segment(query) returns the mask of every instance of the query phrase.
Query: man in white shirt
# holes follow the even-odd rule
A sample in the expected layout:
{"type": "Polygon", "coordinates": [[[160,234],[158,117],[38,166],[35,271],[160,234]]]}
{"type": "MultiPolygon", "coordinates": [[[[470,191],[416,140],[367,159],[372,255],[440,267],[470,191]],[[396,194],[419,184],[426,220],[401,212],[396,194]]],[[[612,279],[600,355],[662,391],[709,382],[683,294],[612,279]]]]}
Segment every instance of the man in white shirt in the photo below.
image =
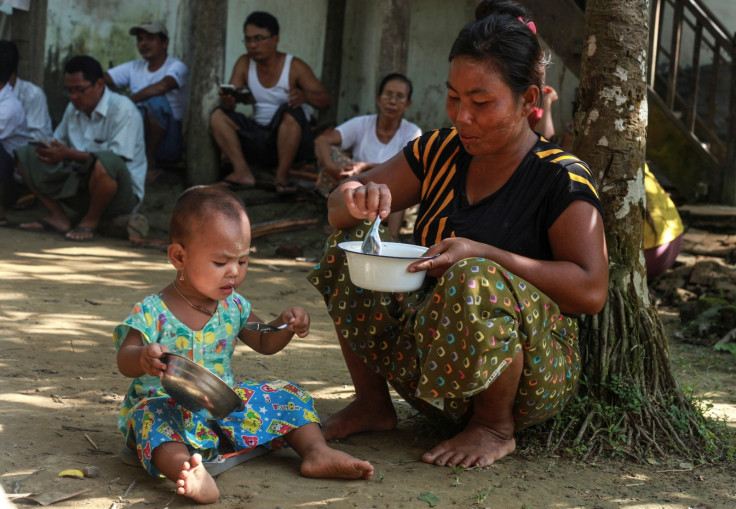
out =
{"type": "Polygon", "coordinates": [[[5,208],[13,205],[19,194],[19,187],[14,177],[15,164],[13,154],[14,150],[28,142],[28,131],[24,109],[14,94],[10,81],[17,65],[17,51],[9,41],[0,41],[0,227],[7,226],[8,222],[5,216],[5,208]]]}
{"type": "Polygon", "coordinates": [[[150,182],[157,177],[160,172],[156,167],[157,162],[178,162],[181,158],[183,145],[182,124],[186,110],[187,100],[188,70],[183,62],[167,54],[169,39],[167,29],[159,22],[147,21],[131,28],[129,34],[136,36],[137,48],[142,58],[124,63],[108,70],[104,76],[106,84],[120,89],[129,88],[131,93],[130,98],[138,106],[144,121],[146,144],[146,154],[148,167],[146,181],[150,182]]]}
{"type": "Polygon", "coordinates": [[[9,80],[13,93],[17,97],[24,109],[30,138],[38,140],[49,140],[52,135],[52,124],[49,113],[46,95],[40,87],[28,81],[23,80],[17,77],[17,70],[19,59],[19,55],[16,44],[11,41],[2,40],[0,44],[8,47],[8,54],[13,72],[12,73],[9,80]]]}
{"type": "Polygon", "coordinates": [[[234,94],[220,91],[221,105],[210,117],[210,126],[215,141],[232,164],[234,170],[218,184],[232,190],[248,188],[255,186],[255,178],[248,164],[254,163],[276,168],[275,183],[278,194],[292,194],[297,190],[289,181],[288,173],[293,161],[314,158],[314,146],[306,104],[318,109],[330,107],[331,97],[308,65],[300,59],[277,50],[279,39],[279,25],[274,15],[256,10],[248,16],[244,24],[244,38],[247,54],[241,55],[234,65],[229,84],[234,86],[234,94]],[[254,103],[254,117],[250,118],[235,110],[236,102],[254,103]],[[247,86],[248,94],[240,93],[247,86]]]}
{"type": "Polygon", "coordinates": [[[67,62],[64,69],[65,93],[71,100],[50,142],[39,147],[26,146],[16,150],[18,167],[26,184],[50,213],[42,219],[19,225],[22,229],[38,231],[48,230],[63,233],[69,241],[87,241],[93,239],[103,216],[113,217],[134,213],[143,201],[146,169],[145,148],[142,119],[135,105],[128,98],[107,89],[99,62],[88,56],[75,56],[67,62]],[[62,203],[82,217],[74,226],[62,207],[62,203]]]}

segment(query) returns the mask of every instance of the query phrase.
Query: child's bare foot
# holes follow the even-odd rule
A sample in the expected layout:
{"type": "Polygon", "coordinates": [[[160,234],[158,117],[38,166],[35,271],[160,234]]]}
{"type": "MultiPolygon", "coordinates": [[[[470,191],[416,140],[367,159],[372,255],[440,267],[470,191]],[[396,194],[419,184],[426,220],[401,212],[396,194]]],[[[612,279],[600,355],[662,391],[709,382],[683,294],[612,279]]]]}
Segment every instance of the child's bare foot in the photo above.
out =
{"type": "Polygon", "coordinates": [[[366,479],[372,476],[374,469],[370,462],[358,459],[346,453],[336,450],[325,445],[312,449],[309,453],[304,456],[300,469],[301,474],[306,477],[315,478],[356,479],[366,479]]]}
{"type": "Polygon", "coordinates": [[[340,439],[355,433],[369,431],[385,431],[394,429],[397,424],[397,417],[394,407],[390,400],[377,404],[355,400],[347,406],[324,420],[322,424],[322,429],[325,440],[340,439]]]}
{"type": "Polygon", "coordinates": [[[191,456],[190,460],[183,463],[179,478],[177,482],[177,494],[184,495],[201,504],[208,504],[217,501],[219,497],[219,490],[212,476],[207,472],[202,463],[202,458],[200,454],[196,453],[191,456]]]}
{"type": "Polygon", "coordinates": [[[471,421],[465,429],[452,438],[440,443],[422,456],[424,462],[442,466],[459,466],[465,468],[476,466],[489,466],[495,461],[515,451],[515,442],[513,435],[506,437],[490,428],[471,421]]]}

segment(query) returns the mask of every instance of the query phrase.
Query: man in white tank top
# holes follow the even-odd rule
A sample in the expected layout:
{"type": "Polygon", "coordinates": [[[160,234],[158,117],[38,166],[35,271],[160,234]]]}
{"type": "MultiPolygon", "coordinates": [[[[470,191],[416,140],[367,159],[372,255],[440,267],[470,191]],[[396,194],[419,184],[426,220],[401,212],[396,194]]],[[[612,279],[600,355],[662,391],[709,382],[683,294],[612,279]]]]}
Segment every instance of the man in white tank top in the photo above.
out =
{"type": "Polygon", "coordinates": [[[276,168],[275,181],[277,193],[292,194],[297,190],[289,181],[288,173],[293,161],[314,158],[314,149],[307,105],[320,109],[331,106],[331,98],[308,65],[297,57],[278,51],[279,33],[278,21],[269,13],[256,11],[250,14],[243,25],[247,54],[241,55],[234,66],[229,83],[234,86],[236,93],[220,90],[221,106],[213,112],[210,122],[213,137],[233,166],[233,171],[218,184],[233,190],[245,189],[255,186],[255,178],[249,164],[276,168]],[[254,104],[254,117],[248,117],[234,110],[237,102],[254,104]]]}

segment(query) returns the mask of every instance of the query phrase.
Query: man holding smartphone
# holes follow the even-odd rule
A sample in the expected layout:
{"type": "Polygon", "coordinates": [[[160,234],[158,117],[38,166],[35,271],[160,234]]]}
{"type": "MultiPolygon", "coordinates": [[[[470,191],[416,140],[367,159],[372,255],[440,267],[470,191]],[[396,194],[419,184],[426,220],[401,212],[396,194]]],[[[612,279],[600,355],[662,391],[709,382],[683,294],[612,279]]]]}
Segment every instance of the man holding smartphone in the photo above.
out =
{"type": "Polygon", "coordinates": [[[183,145],[182,124],[186,110],[187,99],[188,69],[183,62],[167,54],[169,40],[168,31],[162,23],[155,21],[146,21],[130,29],[129,33],[136,37],[137,48],[142,58],[124,63],[108,70],[104,75],[105,84],[119,88],[129,88],[131,93],[130,98],[137,106],[143,118],[145,126],[147,170],[146,183],[152,182],[161,172],[155,165],[165,162],[177,162],[181,159],[183,145]]]}
{"type": "Polygon", "coordinates": [[[254,164],[276,168],[275,183],[278,194],[292,194],[297,190],[289,181],[288,173],[294,160],[310,159],[314,157],[314,146],[309,121],[308,105],[318,109],[330,107],[331,98],[308,65],[300,59],[277,50],[279,39],[279,23],[270,13],[256,11],[250,14],[244,24],[244,38],[247,54],[240,56],[233,69],[229,84],[234,87],[234,93],[225,87],[220,89],[220,107],[211,114],[210,123],[213,136],[219,147],[231,162],[234,170],[218,184],[233,190],[247,189],[255,186],[255,177],[249,165],[254,164]],[[237,103],[253,103],[255,116],[248,117],[234,110],[237,103]]]}
{"type": "Polygon", "coordinates": [[[108,90],[104,82],[102,68],[97,60],[88,56],[75,56],[66,63],[64,69],[65,94],[70,100],[59,125],[54,132],[53,137],[45,146],[25,146],[16,150],[18,168],[26,185],[49,211],[47,216],[32,222],[21,224],[19,228],[31,231],[51,231],[63,234],[68,241],[88,241],[94,238],[102,218],[126,215],[135,212],[143,200],[146,169],[145,150],[142,119],[135,105],[126,97],[108,90]],[[72,210],[80,219],[68,216],[62,204],[72,210]]]}

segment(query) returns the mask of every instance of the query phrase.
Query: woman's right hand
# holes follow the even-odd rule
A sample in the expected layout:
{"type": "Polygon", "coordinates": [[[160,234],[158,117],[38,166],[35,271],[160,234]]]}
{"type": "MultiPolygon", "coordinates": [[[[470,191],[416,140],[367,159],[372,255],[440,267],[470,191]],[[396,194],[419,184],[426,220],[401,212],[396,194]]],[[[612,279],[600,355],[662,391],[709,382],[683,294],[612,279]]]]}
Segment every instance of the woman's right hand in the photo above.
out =
{"type": "Polygon", "coordinates": [[[342,194],[349,213],[354,217],[358,219],[368,219],[372,221],[379,215],[382,219],[388,216],[391,210],[391,193],[387,185],[370,182],[363,184],[357,181],[349,181],[340,185],[340,190],[342,194]]]}
{"type": "Polygon", "coordinates": [[[154,376],[162,378],[167,365],[161,361],[163,354],[169,351],[167,346],[156,343],[150,343],[143,346],[141,350],[139,360],[141,368],[147,375],[154,376]]]}

